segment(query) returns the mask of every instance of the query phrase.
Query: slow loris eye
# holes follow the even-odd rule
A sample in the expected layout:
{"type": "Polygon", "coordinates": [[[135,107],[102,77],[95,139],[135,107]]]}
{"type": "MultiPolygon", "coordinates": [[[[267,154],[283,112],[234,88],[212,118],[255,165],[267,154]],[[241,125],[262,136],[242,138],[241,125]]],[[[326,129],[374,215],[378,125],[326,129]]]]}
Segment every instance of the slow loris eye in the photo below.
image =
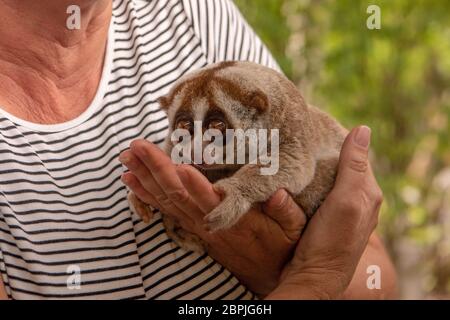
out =
{"type": "Polygon", "coordinates": [[[190,133],[193,129],[193,125],[192,121],[186,119],[182,119],[178,121],[177,120],[176,128],[179,129],[185,129],[189,131],[190,133]]]}
{"type": "Polygon", "coordinates": [[[221,131],[225,131],[226,127],[226,123],[220,120],[211,120],[208,125],[208,129],[216,129],[221,131]]]}

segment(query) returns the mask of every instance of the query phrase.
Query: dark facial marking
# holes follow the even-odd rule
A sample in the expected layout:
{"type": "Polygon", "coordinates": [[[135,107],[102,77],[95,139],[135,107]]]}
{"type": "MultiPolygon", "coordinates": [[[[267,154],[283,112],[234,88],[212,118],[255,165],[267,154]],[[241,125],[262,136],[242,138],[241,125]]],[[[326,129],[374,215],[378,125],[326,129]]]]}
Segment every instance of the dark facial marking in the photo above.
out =
{"type": "Polygon", "coordinates": [[[192,114],[189,112],[180,111],[182,112],[178,112],[175,116],[174,121],[172,124],[172,130],[179,129],[185,129],[189,131],[192,136],[194,129],[194,124],[192,114]]]}
{"type": "Polygon", "coordinates": [[[211,107],[210,107],[204,119],[203,124],[204,129],[215,129],[220,130],[224,135],[227,129],[231,129],[231,125],[224,114],[219,108],[213,106],[211,107]]]}
{"type": "Polygon", "coordinates": [[[227,79],[215,77],[213,80],[220,84],[220,87],[233,99],[240,102],[245,106],[249,108],[255,108],[260,114],[268,110],[269,104],[267,96],[263,92],[256,90],[250,93],[251,94],[247,93],[241,88],[233,82],[227,79]]]}
{"type": "MultiPolygon", "coordinates": [[[[173,102],[174,97],[186,86],[192,86],[195,88],[200,88],[206,84],[208,80],[212,78],[217,71],[230,67],[237,63],[233,61],[224,61],[213,68],[202,72],[197,76],[187,81],[181,83],[174,87],[170,95],[168,96],[163,96],[158,99],[158,101],[162,109],[168,109],[173,102]]],[[[198,90],[188,90],[191,92],[195,92],[198,90]]]]}

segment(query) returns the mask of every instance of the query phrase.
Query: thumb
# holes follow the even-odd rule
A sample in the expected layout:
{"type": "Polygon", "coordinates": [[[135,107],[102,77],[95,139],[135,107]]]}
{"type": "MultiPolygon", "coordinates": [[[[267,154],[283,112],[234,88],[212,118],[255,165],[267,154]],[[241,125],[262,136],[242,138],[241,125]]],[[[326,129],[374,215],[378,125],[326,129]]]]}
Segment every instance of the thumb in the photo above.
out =
{"type": "Polygon", "coordinates": [[[278,223],[288,238],[292,241],[297,242],[307,221],[306,216],[303,211],[295,202],[286,190],[280,189],[272,195],[272,197],[264,203],[263,210],[266,214],[278,223]]]}
{"type": "Polygon", "coordinates": [[[364,178],[367,171],[369,170],[368,153],[370,143],[371,131],[369,127],[365,126],[360,126],[353,129],[347,136],[343,144],[340,155],[338,171],[336,179],[336,186],[339,187],[344,181],[346,185],[359,183],[364,178]]]}

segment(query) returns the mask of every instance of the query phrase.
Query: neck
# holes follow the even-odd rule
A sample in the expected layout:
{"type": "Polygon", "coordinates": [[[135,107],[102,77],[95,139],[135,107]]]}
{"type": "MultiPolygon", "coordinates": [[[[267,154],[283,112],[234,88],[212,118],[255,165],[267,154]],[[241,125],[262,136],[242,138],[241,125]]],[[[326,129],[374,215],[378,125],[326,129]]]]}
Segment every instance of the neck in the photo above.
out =
{"type": "Polygon", "coordinates": [[[30,121],[42,123],[54,123],[68,120],[83,112],[95,95],[101,75],[112,6],[112,0],[0,0],[0,107],[15,115],[30,121]],[[71,30],[67,27],[67,19],[72,15],[66,11],[71,4],[79,5],[81,29],[71,30]]]}

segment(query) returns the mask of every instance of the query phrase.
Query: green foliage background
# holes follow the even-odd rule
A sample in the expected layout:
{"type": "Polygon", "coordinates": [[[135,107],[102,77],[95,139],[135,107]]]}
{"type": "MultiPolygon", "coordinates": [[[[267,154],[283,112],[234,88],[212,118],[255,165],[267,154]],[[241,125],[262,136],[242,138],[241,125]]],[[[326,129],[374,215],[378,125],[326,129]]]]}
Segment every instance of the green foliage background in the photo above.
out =
{"type": "Polygon", "coordinates": [[[385,197],[379,229],[398,269],[403,298],[449,297],[450,293],[450,81],[450,1],[438,0],[234,0],[243,14],[272,52],[286,74],[298,85],[308,101],[328,111],[349,128],[364,123],[372,128],[373,164],[385,197]],[[369,30],[365,24],[370,14],[365,10],[373,3],[381,8],[381,30],[369,30]]]}

